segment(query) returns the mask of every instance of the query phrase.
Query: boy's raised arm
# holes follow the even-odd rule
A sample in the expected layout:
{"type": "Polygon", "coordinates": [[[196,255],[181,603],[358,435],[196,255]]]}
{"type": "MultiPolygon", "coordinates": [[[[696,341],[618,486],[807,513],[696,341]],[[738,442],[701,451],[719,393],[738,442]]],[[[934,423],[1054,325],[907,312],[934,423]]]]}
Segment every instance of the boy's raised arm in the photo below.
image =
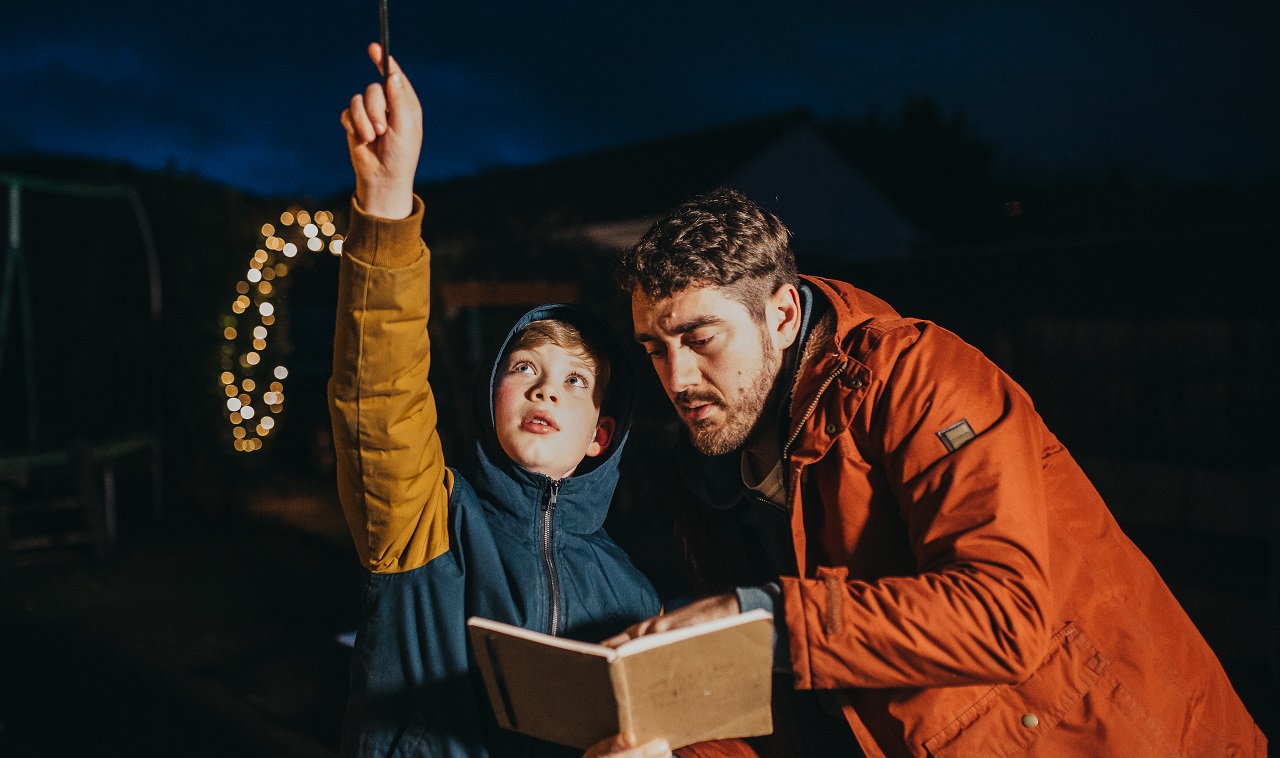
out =
{"type": "MultiPolygon", "coordinates": [[[[427,330],[430,282],[429,253],[421,239],[422,204],[413,195],[412,186],[422,139],[422,110],[412,86],[392,58],[386,92],[379,82],[353,97],[342,117],[356,179],[349,233],[344,243],[335,334],[334,370],[329,387],[340,499],[362,563],[373,572],[398,572],[420,567],[448,549],[447,518],[451,479],[442,456],[434,398],[427,380],[431,354],[427,330]]],[[[381,61],[381,47],[372,43],[368,54],[377,63],[381,61]]]]}

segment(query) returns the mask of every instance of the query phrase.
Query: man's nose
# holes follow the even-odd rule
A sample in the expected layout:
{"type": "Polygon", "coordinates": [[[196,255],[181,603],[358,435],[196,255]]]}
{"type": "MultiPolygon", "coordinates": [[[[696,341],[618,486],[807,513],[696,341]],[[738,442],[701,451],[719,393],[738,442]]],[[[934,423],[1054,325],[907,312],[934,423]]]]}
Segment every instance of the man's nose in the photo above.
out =
{"type": "Polygon", "coordinates": [[[668,391],[673,395],[696,386],[700,383],[701,374],[697,364],[697,357],[688,351],[682,350],[674,350],[671,355],[668,365],[666,381],[668,391]]]}

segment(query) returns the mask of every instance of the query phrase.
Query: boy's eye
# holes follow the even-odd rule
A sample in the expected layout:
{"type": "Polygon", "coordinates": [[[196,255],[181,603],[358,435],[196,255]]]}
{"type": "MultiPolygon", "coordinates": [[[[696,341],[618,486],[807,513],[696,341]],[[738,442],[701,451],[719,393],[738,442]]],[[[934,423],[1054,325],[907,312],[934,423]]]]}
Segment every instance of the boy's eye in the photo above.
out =
{"type": "Polygon", "coordinates": [[[568,377],[567,382],[573,386],[582,388],[586,388],[589,386],[586,378],[577,374],[573,374],[568,377]]]}
{"type": "Polygon", "coordinates": [[[521,361],[513,365],[511,369],[512,372],[516,372],[528,374],[534,373],[534,369],[531,363],[521,361]]]}

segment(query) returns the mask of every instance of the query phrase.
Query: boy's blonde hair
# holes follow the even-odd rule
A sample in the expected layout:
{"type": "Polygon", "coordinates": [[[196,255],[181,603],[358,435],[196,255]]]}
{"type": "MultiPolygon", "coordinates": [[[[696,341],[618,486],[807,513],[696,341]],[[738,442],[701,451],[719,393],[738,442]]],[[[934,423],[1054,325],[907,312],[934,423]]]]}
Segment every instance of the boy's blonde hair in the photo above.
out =
{"type": "Polygon", "coordinates": [[[587,361],[595,375],[594,388],[594,395],[603,412],[605,395],[610,377],[610,362],[607,354],[599,343],[585,334],[577,327],[567,322],[556,319],[544,319],[531,322],[522,328],[509,343],[507,355],[523,349],[531,349],[547,344],[553,344],[569,352],[581,355],[587,361]]]}

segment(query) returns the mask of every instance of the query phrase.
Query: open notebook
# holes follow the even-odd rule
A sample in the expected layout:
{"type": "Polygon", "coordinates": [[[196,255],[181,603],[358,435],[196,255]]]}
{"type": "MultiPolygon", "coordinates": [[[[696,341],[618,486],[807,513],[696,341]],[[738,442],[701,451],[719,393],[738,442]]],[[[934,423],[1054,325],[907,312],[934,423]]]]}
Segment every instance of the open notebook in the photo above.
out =
{"type": "Polygon", "coordinates": [[[762,735],[773,731],[770,708],[773,622],[771,614],[757,610],[688,627],[644,636],[613,648],[546,635],[477,617],[468,620],[469,634],[499,725],[541,739],[581,748],[628,729],[642,742],[664,737],[673,749],[704,740],[762,735]]]}

